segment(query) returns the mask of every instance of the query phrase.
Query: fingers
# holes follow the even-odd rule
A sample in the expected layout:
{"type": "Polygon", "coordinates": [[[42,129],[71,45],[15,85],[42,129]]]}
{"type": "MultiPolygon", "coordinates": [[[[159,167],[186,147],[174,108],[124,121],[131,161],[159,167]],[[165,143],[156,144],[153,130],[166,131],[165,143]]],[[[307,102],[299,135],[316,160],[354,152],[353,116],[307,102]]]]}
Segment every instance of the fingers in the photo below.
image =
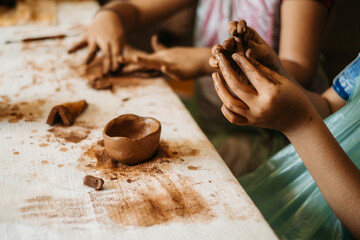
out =
{"type": "Polygon", "coordinates": [[[264,75],[244,56],[241,55],[237,53],[235,53],[231,56],[234,60],[242,70],[248,79],[253,85],[257,90],[261,89],[264,87],[264,83],[268,82],[264,75]]]}
{"type": "Polygon", "coordinates": [[[180,77],[180,72],[176,71],[177,70],[172,69],[168,66],[167,65],[163,65],[160,67],[160,71],[172,78],[172,79],[177,80],[183,80],[180,77]]]}
{"type": "Polygon", "coordinates": [[[97,53],[98,49],[97,45],[95,43],[91,43],[90,45],[89,43],[89,47],[87,56],[85,60],[86,65],[87,64],[90,64],[95,57],[97,53]]]}
{"type": "Polygon", "coordinates": [[[121,59],[122,48],[124,45],[123,39],[118,42],[113,42],[111,45],[112,58],[111,60],[112,64],[111,69],[112,71],[116,71],[119,67],[119,59],[121,59]]]}
{"type": "Polygon", "coordinates": [[[244,53],[244,49],[245,49],[242,39],[238,37],[234,37],[234,39],[236,47],[235,51],[237,52],[244,53]]]}
{"type": "Polygon", "coordinates": [[[128,64],[127,64],[123,67],[122,67],[121,71],[124,73],[131,73],[139,71],[146,70],[143,66],[135,63],[130,63],[128,64]]]}
{"type": "Polygon", "coordinates": [[[154,52],[160,51],[161,50],[166,49],[166,46],[160,43],[158,39],[158,35],[152,35],[151,40],[151,46],[154,52]]]}
{"type": "Polygon", "coordinates": [[[247,29],[247,24],[245,20],[240,20],[237,25],[237,33],[241,35],[245,33],[247,29]]]}
{"type": "Polygon", "coordinates": [[[245,20],[240,20],[239,22],[237,21],[231,21],[228,25],[228,31],[232,37],[241,35],[245,33],[247,29],[247,24],[245,20]]]}
{"type": "Polygon", "coordinates": [[[253,28],[249,27],[247,27],[247,29],[245,33],[244,34],[244,42],[247,43],[251,40],[255,42],[260,44],[264,42],[264,41],[257,32],[253,28]]]}
{"type": "Polygon", "coordinates": [[[147,68],[148,69],[160,70],[160,68],[162,65],[166,65],[166,62],[162,60],[157,59],[145,56],[136,56],[135,61],[135,63],[139,64],[147,68]]]}
{"type": "Polygon", "coordinates": [[[235,40],[232,36],[231,38],[229,38],[223,42],[223,47],[225,50],[233,52],[235,49],[235,44],[236,46],[235,40]]]}
{"type": "Polygon", "coordinates": [[[104,53],[103,65],[102,72],[103,70],[103,74],[107,74],[111,69],[112,63],[112,58],[111,45],[107,43],[105,48],[103,47],[102,49],[104,53]]]}
{"type": "Polygon", "coordinates": [[[124,73],[128,73],[137,71],[150,70],[157,70],[161,71],[161,66],[166,64],[164,61],[156,59],[153,59],[149,57],[145,56],[135,56],[131,59],[129,59],[124,57],[125,60],[128,64],[123,67],[122,70],[124,73]]]}
{"type": "Polygon", "coordinates": [[[248,49],[245,54],[246,56],[251,62],[254,66],[257,66],[261,64],[256,60],[256,59],[253,53],[255,52],[251,49],[248,49]]]}
{"type": "Polygon", "coordinates": [[[246,95],[252,94],[250,95],[257,95],[257,92],[252,87],[242,80],[232,67],[230,63],[222,53],[219,53],[215,55],[215,56],[218,62],[219,67],[222,74],[225,80],[231,91],[232,91],[241,99],[248,97],[250,97],[246,95]]]}
{"type": "Polygon", "coordinates": [[[211,67],[218,68],[218,64],[216,58],[212,56],[212,57],[209,58],[209,64],[211,67]]]}
{"type": "Polygon", "coordinates": [[[227,119],[229,121],[234,124],[241,125],[248,125],[249,123],[246,117],[239,115],[238,115],[234,113],[224,105],[222,105],[221,110],[223,114],[227,119]]]}
{"type": "Polygon", "coordinates": [[[213,46],[212,51],[212,53],[214,56],[218,53],[223,52],[224,49],[222,45],[216,44],[217,45],[213,46]]]}
{"type": "Polygon", "coordinates": [[[235,21],[231,21],[228,25],[228,32],[229,32],[231,36],[236,36],[237,30],[237,23],[239,22],[235,21]]]}
{"type": "MultiPolygon", "coordinates": [[[[276,85],[280,84],[280,81],[277,79],[280,79],[280,74],[279,74],[266,66],[258,62],[253,53],[254,52],[252,49],[248,49],[246,52],[246,56],[254,66],[258,69],[267,77],[270,82],[276,85]]],[[[271,64],[267,65],[269,66],[273,66],[272,68],[274,68],[274,66],[271,64]]]]}
{"type": "Polygon", "coordinates": [[[247,105],[241,100],[240,99],[236,99],[229,91],[226,86],[219,73],[215,72],[212,75],[212,76],[214,83],[215,89],[219,97],[225,106],[232,111],[238,114],[244,115],[247,109],[248,110],[249,109],[247,105]]]}
{"type": "Polygon", "coordinates": [[[86,40],[85,39],[81,41],[74,44],[68,51],[69,54],[76,52],[76,51],[81,49],[87,46],[88,44],[86,40]]]}

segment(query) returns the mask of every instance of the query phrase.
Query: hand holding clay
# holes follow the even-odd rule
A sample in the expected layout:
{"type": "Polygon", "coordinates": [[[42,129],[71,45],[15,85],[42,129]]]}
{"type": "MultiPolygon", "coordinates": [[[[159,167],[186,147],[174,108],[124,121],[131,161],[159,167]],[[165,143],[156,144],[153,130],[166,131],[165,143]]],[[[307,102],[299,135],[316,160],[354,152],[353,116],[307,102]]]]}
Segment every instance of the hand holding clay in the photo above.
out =
{"type": "Polygon", "coordinates": [[[248,27],[246,21],[240,20],[239,22],[233,21],[228,24],[228,31],[235,39],[240,38],[244,47],[244,51],[250,49],[252,50],[252,54],[255,58],[258,61],[268,68],[281,74],[283,70],[280,60],[275,52],[272,47],[270,47],[254,29],[250,27],[248,27]]]}
{"type": "MultiPolygon", "coordinates": [[[[232,53],[236,52],[245,55],[245,52],[249,49],[251,49],[253,55],[256,60],[265,66],[283,75],[288,76],[281,64],[280,60],[275,52],[261,37],[253,28],[247,26],[246,21],[242,20],[238,22],[234,20],[228,24],[228,31],[233,36],[223,42],[223,46],[219,45],[214,46],[213,51],[214,56],[216,51],[221,52],[225,50],[232,53]]],[[[210,66],[214,67],[218,67],[216,61],[214,57],[209,60],[210,66]]]]}
{"type": "Polygon", "coordinates": [[[72,53],[88,45],[88,54],[85,61],[87,65],[92,62],[96,55],[99,49],[102,51],[104,56],[102,70],[104,74],[108,73],[110,71],[115,71],[119,68],[118,58],[121,54],[125,43],[125,32],[122,21],[117,14],[112,11],[100,11],[95,17],[93,23],[89,27],[83,40],[73,46],[68,52],[72,53]]]}
{"type": "Polygon", "coordinates": [[[217,72],[212,75],[216,91],[223,103],[222,111],[225,117],[231,122],[240,125],[249,125],[279,130],[284,132],[289,131],[309,121],[311,112],[316,111],[301,89],[285,77],[269,69],[256,61],[251,55],[251,49],[246,52],[247,57],[235,52],[232,57],[251,83],[254,89],[249,90],[249,86],[245,84],[234,74],[234,70],[227,61],[226,58],[221,57],[221,53],[216,53],[216,58],[219,65],[224,67],[220,68],[222,76],[217,72]],[[225,83],[236,96],[235,98],[225,85],[225,83]]]}
{"type": "Polygon", "coordinates": [[[53,125],[58,122],[62,122],[65,126],[69,126],[72,125],[78,115],[84,111],[88,105],[86,101],[84,100],[80,100],[82,101],[65,103],[53,107],[50,112],[47,119],[47,124],[52,125],[53,125]]]}
{"type": "Polygon", "coordinates": [[[211,53],[209,49],[205,48],[177,47],[167,48],[159,42],[156,34],[152,38],[152,47],[155,53],[145,56],[136,56],[127,60],[129,64],[125,65],[122,71],[126,73],[134,72],[142,70],[156,70],[160,71],[174,79],[179,80],[185,80],[195,78],[203,75],[210,71],[208,64],[205,61],[210,57],[211,53]]]}

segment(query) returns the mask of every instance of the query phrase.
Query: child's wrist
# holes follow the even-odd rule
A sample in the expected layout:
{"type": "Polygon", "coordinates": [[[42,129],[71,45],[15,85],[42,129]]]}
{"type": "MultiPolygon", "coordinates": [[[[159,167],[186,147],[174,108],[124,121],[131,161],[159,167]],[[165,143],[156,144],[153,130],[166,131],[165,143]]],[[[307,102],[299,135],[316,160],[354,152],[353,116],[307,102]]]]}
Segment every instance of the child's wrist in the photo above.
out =
{"type": "Polygon", "coordinates": [[[293,125],[282,131],[284,134],[291,142],[296,139],[301,138],[307,137],[311,137],[312,133],[314,130],[314,128],[318,128],[318,126],[323,125],[323,120],[319,114],[314,110],[311,109],[308,113],[309,114],[300,121],[293,125]]]}

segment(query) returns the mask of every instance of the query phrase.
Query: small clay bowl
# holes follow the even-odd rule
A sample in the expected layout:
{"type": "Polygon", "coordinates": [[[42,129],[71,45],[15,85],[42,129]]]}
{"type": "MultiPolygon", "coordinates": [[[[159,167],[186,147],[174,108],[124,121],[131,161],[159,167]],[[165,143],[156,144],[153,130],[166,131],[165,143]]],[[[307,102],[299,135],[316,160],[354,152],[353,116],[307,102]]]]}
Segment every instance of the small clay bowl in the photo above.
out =
{"type": "Polygon", "coordinates": [[[105,149],[108,154],[114,159],[122,163],[129,165],[134,165],[145,161],[152,157],[158,148],[160,139],[161,125],[159,121],[150,117],[142,117],[132,114],[124,114],[108,122],[104,129],[103,134],[105,149]]]}

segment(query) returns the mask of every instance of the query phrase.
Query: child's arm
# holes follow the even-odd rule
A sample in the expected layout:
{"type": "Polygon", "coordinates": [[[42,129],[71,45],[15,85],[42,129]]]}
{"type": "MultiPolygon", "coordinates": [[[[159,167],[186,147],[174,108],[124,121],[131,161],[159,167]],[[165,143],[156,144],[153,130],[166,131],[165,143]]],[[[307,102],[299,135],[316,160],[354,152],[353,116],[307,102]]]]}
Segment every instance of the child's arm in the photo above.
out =
{"type": "Polygon", "coordinates": [[[174,47],[168,48],[158,42],[158,37],[154,35],[151,42],[154,53],[142,56],[133,56],[129,59],[124,59],[127,64],[122,68],[122,72],[129,73],[140,70],[153,70],[155,69],[162,72],[175,80],[187,80],[210,74],[215,70],[208,64],[208,60],[211,56],[211,48],[182,47],[174,47]]]}
{"type": "Polygon", "coordinates": [[[360,237],[360,207],[360,172],[345,153],[329,131],[311,102],[306,95],[298,86],[288,79],[256,62],[250,62],[245,56],[235,53],[232,57],[255,88],[250,90],[245,83],[241,82],[226,58],[222,53],[217,53],[216,56],[222,76],[218,73],[212,74],[216,91],[223,102],[222,111],[225,116],[230,122],[240,125],[249,125],[280,130],[289,138],[329,205],[337,216],[352,233],[356,237],[360,237]],[[236,99],[228,89],[227,85],[237,97],[236,99]]]}
{"type": "Polygon", "coordinates": [[[279,57],[283,66],[298,83],[305,88],[310,87],[315,76],[319,57],[321,42],[329,12],[326,6],[319,1],[284,1],[281,5],[281,26],[279,52],[279,57]]]}

